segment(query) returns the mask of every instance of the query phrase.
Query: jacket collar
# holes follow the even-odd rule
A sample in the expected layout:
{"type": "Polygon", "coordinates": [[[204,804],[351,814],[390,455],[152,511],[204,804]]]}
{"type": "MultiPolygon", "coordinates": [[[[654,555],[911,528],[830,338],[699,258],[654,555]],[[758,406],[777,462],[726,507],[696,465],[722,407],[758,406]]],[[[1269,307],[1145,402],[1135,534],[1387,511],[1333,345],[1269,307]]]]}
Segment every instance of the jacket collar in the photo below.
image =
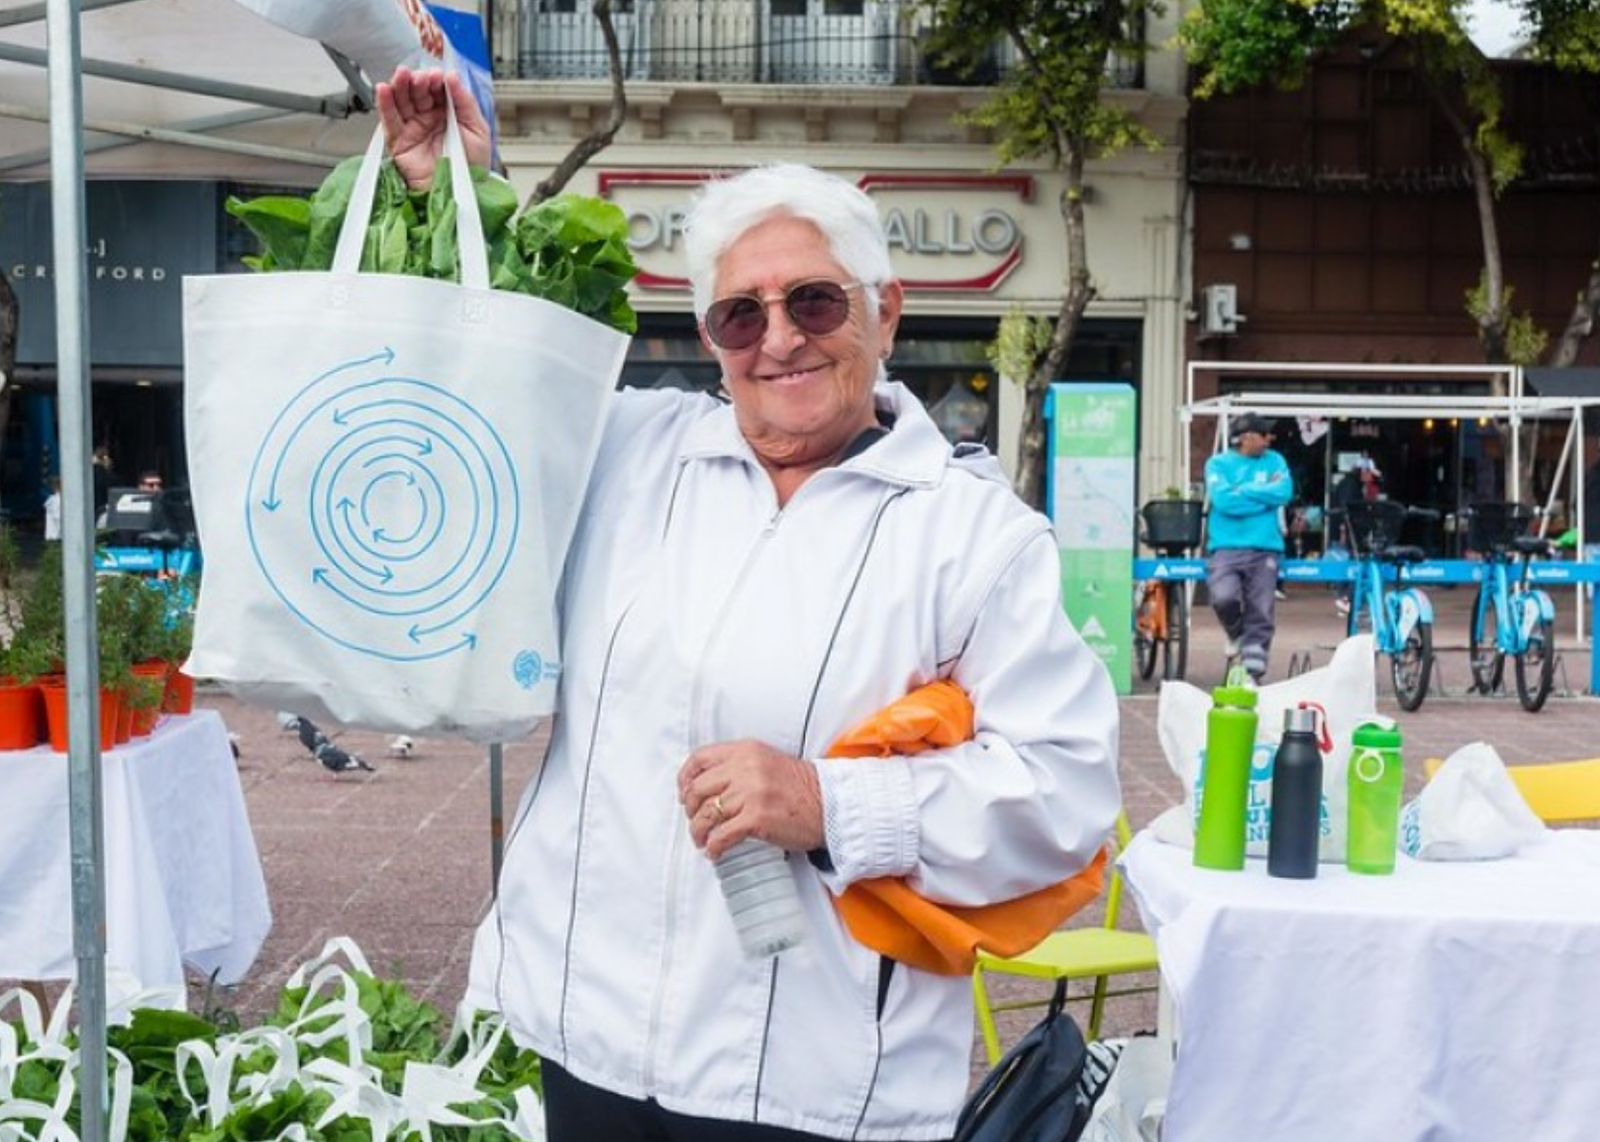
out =
{"type": "MultiPolygon", "coordinates": [[[[912,487],[929,487],[938,484],[951,460],[951,448],[920,402],[901,382],[880,381],[875,390],[875,406],[893,423],[887,435],[870,447],[838,466],[842,469],[865,473],[891,484],[912,487]]],[[[757,467],[758,460],[739,430],[731,403],[724,403],[698,422],[686,435],[681,454],[681,462],[732,457],[757,467]]]]}

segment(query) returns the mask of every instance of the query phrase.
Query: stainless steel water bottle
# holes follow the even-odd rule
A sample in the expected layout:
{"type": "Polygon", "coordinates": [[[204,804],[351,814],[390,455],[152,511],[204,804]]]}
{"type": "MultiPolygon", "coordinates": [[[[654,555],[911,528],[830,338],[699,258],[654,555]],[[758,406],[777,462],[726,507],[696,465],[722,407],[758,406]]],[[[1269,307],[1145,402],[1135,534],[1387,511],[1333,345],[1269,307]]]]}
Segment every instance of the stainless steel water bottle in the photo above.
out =
{"type": "Polygon", "coordinates": [[[1274,877],[1307,879],[1316,877],[1321,826],[1323,765],[1317,734],[1317,710],[1304,703],[1284,712],[1284,731],[1273,762],[1267,870],[1274,877]]]}

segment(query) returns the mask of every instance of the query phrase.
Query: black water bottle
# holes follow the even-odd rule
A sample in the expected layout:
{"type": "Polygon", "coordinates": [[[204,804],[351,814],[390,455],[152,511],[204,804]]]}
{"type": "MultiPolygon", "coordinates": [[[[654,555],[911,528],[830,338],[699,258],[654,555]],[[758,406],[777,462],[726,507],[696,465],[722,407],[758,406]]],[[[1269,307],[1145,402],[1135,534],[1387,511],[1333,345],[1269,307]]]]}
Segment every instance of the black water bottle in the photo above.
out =
{"type": "Polygon", "coordinates": [[[1316,709],[1305,705],[1285,711],[1285,728],[1273,763],[1267,868],[1269,875],[1286,878],[1308,879],[1316,877],[1321,826],[1322,760],[1317,737],[1316,709]]]}

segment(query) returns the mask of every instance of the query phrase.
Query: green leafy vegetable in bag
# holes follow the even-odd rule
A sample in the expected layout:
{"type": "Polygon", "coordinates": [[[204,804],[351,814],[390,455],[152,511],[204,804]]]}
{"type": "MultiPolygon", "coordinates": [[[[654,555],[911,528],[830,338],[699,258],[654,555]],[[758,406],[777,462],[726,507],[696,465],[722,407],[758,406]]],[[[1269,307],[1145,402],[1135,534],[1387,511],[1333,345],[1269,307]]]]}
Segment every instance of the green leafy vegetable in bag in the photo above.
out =
{"type": "MultiPolygon", "coordinates": [[[[510,184],[475,167],[470,171],[487,247],[491,288],[520,292],[556,303],[629,334],[637,331],[637,319],[625,287],[639,272],[626,243],[627,219],[617,205],[594,197],[565,194],[540,202],[519,213],[516,195],[510,184]]],[[[460,263],[448,159],[441,159],[427,191],[410,190],[390,162],[380,168],[372,215],[367,225],[359,269],[458,281],[460,263]]],[[[358,155],[340,163],[309,198],[277,195],[248,199],[229,197],[225,209],[251,230],[261,244],[261,253],[243,259],[252,268],[263,271],[328,271],[362,160],[358,155]]]]}

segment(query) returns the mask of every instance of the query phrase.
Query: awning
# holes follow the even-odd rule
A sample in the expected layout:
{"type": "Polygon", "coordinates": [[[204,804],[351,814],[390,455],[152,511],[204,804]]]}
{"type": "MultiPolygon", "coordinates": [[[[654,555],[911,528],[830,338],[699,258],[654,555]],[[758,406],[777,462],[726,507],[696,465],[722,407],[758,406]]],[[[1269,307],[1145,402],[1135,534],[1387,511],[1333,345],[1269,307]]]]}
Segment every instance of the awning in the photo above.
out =
{"type": "Polygon", "coordinates": [[[1524,369],[1524,382],[1536,395],[1550,397],[1600,398],[1600,367],[1575,367],[1563,368],[1541,367],[1528,367],[1524,369]]]}
{"type": "MultiPolygon", "coordinates": [[[[198,178],[314,186],[337,161],[362,150],[376,123],[370,111],[371,85],[400,63],[423,64],[431,60],[420,44],[443,42],[426,8],[384,0],[80,0],[85,170],[88,178],[198,178]],[[408,22],[407,11],[414,8],[423,30],[408,22]]],[[[0,0],[0,180],[49,179],[49,96],[46,63],[45,4],[36,0],[0,0]]]]}

